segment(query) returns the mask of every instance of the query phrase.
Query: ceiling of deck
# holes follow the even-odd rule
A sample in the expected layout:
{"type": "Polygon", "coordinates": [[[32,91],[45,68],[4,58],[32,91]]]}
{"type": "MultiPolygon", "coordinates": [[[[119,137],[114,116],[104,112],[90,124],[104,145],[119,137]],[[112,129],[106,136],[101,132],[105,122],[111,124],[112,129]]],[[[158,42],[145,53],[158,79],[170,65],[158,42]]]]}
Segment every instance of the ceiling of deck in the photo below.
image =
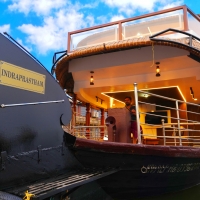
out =
{"type": "MultiPolygon", "coordinates": [[[[151,92],[161,95],[168,96],[172,98],[183,100],[177,88],[172,89],[171,86],[178,86],[185,97],[186,101],[197,103],[200,103],[200,63],[188,57],[189,53],[185,50],[167,46],[157,46],[153,47],[151,46],[138,49],[133,49],[97,55],[80,58],[70,61],[69,66],[69,71],[72,72],[75,83],[75,91],[81,99],[80,89],[82,89],[87,96],[83,100],[87,101],[95,100],[95,95],[105,99],[107,98],[100,93],[114,92],[116,97],[120,100],[123,100],[124,96],[124,91],[132,90],[133,90],[133,83],[136,82],[140,90],[147,89],[151,92]],[[160,62],[160,77],[156,77],[156,67],[155,62],[160,62]],[[94,71],[94,84],[92,87],[89,83],[90,79],[90,71],[94,71]],[[191,86],[198,101],[194,101],[190,93],[190,88],[191,86]],[[161,87],[166,87],[169,89],[161,89],[161,87]],[[123,93],[122,93],[118,91],[123,91],[123,93]]],[[[126,96],[131,96],[128,91],[126,96]]]]}
{"type": "MultiPolygon", "coordinates": [[[[169,88],[160,88],[156,89],[142,90],[142,91],[158,95],[163,96],[170,98],[173,98],[179,100],[184,101],[184,100],[179,91],[177,87],[173,87],[169,88]]],[[[126,92],[121,92],[107,93],[103,93],[106,94],[106,95],[121,101],[123,102],[125,98],[125,97],[130,96],[134,101],[134,91],[124,91],[126,92]]],[[[148,97],[145,97],[145,95],[146,93],[139,92],[138,96],[138,100],[141,101],[153,103],[157,102],[157,100],[158,98],[149,94],[148,97]]]]}
{"type": "MultiPolygon", "coordinates": [[[[167,99],[162,99],[161,101],[161,98],[151,95],[150,93],[155,94],[160,96],[164,96],[169,98],[173,98],[177,100],[184,101],[184,98],[179,91],[177,87],[170,87],[168,88],[160,88],[154,89],[142,90],[140,91],[148,92],[149,94],[141,92],[138,92],[138,99],[139,103],[143,103],[142,102],[164,106],[169,105],[173,107],[175,107],[175,101],[171,101],[167,99]]],[[[122,92],[104,93],[104,94],[110,97],[123,102],[126,97],[131,97],[133,102],[135,98],[134,91],[124,91],[126,92],[122,92]]]]}

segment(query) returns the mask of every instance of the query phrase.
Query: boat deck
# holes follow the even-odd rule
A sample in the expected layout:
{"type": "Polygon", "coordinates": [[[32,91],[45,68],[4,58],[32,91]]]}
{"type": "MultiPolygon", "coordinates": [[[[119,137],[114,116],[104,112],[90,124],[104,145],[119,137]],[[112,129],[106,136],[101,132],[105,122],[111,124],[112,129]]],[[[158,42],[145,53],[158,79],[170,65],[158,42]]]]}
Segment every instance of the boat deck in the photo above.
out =
{"type": "Polygon", "coordinates": [[[82,169],[84,170],[79,170],[73,171],[69,173],[52,178],[43,180],[36,183],[25,186],[26,187],[17,188],[7,191],[6,192],[22,197],[24,197],[27,190],[29,195],[33,194],[34,195],[30,198],[36,200],[40,200],[48,198],[57,194],[62,194],[67,195],[69,194],[71,189],[73,189],[73,191],[78,187],[87,183],[94,181],[98,179],[114,173],[117,172],[117,169],[109,169],[95,170],[82,169]]]}

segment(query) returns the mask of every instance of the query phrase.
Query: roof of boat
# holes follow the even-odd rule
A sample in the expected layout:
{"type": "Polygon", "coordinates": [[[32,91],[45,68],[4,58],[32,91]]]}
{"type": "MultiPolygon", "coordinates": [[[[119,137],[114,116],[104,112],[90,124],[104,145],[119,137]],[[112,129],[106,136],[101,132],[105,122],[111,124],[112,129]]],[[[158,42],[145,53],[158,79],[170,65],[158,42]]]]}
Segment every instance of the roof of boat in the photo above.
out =
{"type": "MultiPolygon", "coordinates": [[[[186,6],[181,6],[145,15],[93,27],[68,33],[68,51],[66,56],[62,57],[56,66],[55,71],[56,77],[62,88],[78,95],[77,98],[84,102],[88,102],[94,105],[97,104],[96,97],[103,99],[104,103],[97,106],[104,108],[108,108],[110,99],[113,95],[109,95],[108,92],[116,93],[128,91],[133,91],[133,83],[137,81],[139,89],[166,88],[167,94],[167,88],[176,86],[183,97],[184,101],[194,101],[191,97],[189,88],[192,86],[199,103],[200,99],[199,70],[198,70],[200,59],[200,34],[195,27],[198,27],[200,20],[199,16],[195,14],[186,6]],[[155,71],[156,63],[160,63],[161,77],[155,77],[155,71]],[[90,71],[94,72],[93,76],[95,81],[95,85],[90,85],[88,80],[90,76],[90,71]],[[196,25],[191,26],[191,22],[196,25]],[[107,97],[102,95],[107,93],[107,97]],[[148,32],[143,34],[144,30],[148,32]]],[[[118,100],[124,99],[122,97],[117,99],[118,100]]]]}

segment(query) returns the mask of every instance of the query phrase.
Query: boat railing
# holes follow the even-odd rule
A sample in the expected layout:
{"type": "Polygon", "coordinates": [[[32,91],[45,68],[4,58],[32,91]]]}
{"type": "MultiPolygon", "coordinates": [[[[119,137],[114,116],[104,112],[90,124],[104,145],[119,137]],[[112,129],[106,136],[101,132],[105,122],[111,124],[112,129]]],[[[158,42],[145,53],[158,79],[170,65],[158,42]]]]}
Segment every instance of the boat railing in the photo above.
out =
{"type": "Polygon", "coordinates": [[[72,119],[69,124],[70,125],[64,126],[63,125],[63,129],[67,132],[77,137],[82,138],[96,140],[100,141],[107,140],[108,140],[107,126],[105,125],[100,125],[100,119],[98,118],[90,118],[90,126],[87,126],[86,123],[86,118],[87,117],[83,116],[77,112],[73,112],[72,115],[72,119]]]}
{"type": "Polygon", "coordinates": [[[144,143],[144,139],[155,139],[159,140],[159,144],[163,145],[186,146],[196,146],[196,147],[200,146],[200,105],[182,100],[178,99],[174,99],[172,98],[151,93],[141,90],[137,90],[137,85],[135,82],[134,86],[135,102],[136,109],[137,127],[139,130],[141,125],[144,131],[138,133],[138,144],[144,143]],[[151,98],[156,98],[156,104],[145,101],[137,100],[139,95],[141,98],[141,93],[153,97],[151,98]],[[141,105],[145,105],[147,109],[148,107],[154,110],[147,110],[141,109],[141,105]]]}
{"type": "Polygon", "coordinates": [[[77,127],[75,124],[75,126],[68,127],[70,126],[64,126],[63,129],[67,132],[77,137],[82,138],[88,139],[101,141],[108,140],[107,131],[107,126],[102,125],[96,126],[93,125],[93,126],[78,125],[77,127]]]}
{"type": "MultiPolygon", "coordinates": [[[[186,32],[190,32],[198,37],[200,33],[198,29],[199,23],[200,20],[198,16],[193,13],[187,6],[179,6],[175,8],[172,8],[157,12],[145,15],[113,22],[111,23],[101,25],[83,29],[71,32],[68,33],[68,53],[81,49],[93,46],[121,41],[121,40],[138,39],[148,37],[160,32],[168,28],[172,28],[186,32]]],[[[180,34],[174,33],[169,33],[175,38],[180,37],[180,34]]]]}

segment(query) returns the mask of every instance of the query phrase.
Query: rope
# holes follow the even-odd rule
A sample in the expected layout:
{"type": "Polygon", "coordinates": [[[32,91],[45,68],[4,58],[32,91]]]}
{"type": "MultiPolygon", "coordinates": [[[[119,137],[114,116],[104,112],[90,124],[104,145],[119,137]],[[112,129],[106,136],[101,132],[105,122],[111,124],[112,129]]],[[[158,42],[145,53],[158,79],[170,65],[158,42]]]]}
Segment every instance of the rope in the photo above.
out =
{"type": "Polygon", "coordinates": [[[150,66],[151,68],[154,64],[154,43],[152,41],[152,53],[153,61],[151,66],[150,66]]]}

